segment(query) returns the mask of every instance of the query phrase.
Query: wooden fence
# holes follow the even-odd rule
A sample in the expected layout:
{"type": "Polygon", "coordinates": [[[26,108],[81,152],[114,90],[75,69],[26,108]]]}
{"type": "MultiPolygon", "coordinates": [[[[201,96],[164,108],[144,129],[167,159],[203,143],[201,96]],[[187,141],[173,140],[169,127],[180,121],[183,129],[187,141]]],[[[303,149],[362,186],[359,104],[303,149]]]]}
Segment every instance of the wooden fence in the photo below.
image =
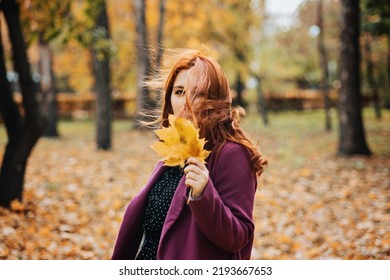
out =
{"type": "MultiPolygon", "coordinates": [[[[282,94],[278,93],[266,93],[265,97],[267,109],[272,110],[278,111],[283,110],[307,110],[323,108],[324,106],[324,98],[322,93],[318,90],[300,90],[295,90],[289,91],[282,94]]],[[[330,91],[329,94],[332,107],[337,101],[337,95],[335,91],[330,91]]]]}
{"type": "MultiPolygon", "coordinates": [[[[83,94],[83,95],[68,93],[57,93],[57,103],[59,116],[60,118],[77,119],[84,118],[93,117],[95,113],[95,100],[96,98],[94,93],[83,94]]],[[[112,113],[114,118],[126,118],[133,114],[135,110],[135,96],[128,94],[121,95],[115,96],[112,99],[112,113]]],[[[13,97],[19,107],[21,112],[23,113],[22,101],[22,96],[18,93],[13,97]]]]}
{"type": "MultiPolygon", "coordinates": [[[[276,111],[285,110],[306,110],[323,108],[324,105],[323,96],[321,92],[317,90],[295,90],[281,94],[275,93],[265,93],[265,101],[268,109],[276,111]]],[[[83,118],[93,117],[95,113],[95,94],[91,93],[82,95],[69,93],[58,93],[57,98],[59,117],[62,118],[78,119],[83,118]]],[[[125,118],[132,117],[136,111],[136,103],[135,94],[122,94],[113,97],[112,106],[113,118],[125,118]]],[[[337,93],[331,90],[330,95],[332,106],[336,106],[338,99],[337,93]]],[[[22,113],[22,98],[20,94],[15,94],[15,99],[22,113]]],[[[370,102],[370,98],[363,98],[363,106],[367,106],[370,102]]]]}

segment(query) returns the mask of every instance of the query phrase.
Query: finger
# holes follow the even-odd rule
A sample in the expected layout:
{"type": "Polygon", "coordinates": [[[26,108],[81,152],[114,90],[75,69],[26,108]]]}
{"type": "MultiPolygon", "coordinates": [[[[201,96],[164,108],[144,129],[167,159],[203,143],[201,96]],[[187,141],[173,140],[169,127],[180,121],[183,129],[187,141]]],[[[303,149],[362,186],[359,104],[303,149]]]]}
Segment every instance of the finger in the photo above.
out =
{"type": "Polygon", "coordinates": [[[189,179],[191,179],[195,181],[200,181],[202,179],[201,175],[197,174],[193,172],[188,172],[190,173],[186,174],[186,178],[189,179]]]}
{"type": "Polygon", "coordinates": [[[197,158],[193,157],[189,157],[186,162],[188,164],[192,164],[199,165],[204,164],[197,158]]]}
{"type": "Polygon", "coordinates": [[[203,171],[196,165],[194,164],[190,164],[184,169],[184,173],[187,174],[190,172],[193,172],[197,174],[199,174],[203,171]]]}
{"type": "Polygon", "coordinates": [[[198,159],[193,157],[191,157],[187,159],[186,164],[190,165],[193,164],[197,166],[202,170],[203,170],[207,169],[204,163],[198,159]]]}
{"type": "Polygon", "coordinates": [[[186,178],[185,183],[185,184],[187,187],[196,188],[198,187],[198,182],[195,180],[190,178],[186,178]]]}
{"type": "Polygon", "coordinates": [[[187,176],[186,174],[186,179],[192,180],[196,182],[198,184],[195,186],[199,187],[203,187],[207,184],[208,178],[209,177],[204,176],[204,174],[199,175],[191,172],[187,176]]]}

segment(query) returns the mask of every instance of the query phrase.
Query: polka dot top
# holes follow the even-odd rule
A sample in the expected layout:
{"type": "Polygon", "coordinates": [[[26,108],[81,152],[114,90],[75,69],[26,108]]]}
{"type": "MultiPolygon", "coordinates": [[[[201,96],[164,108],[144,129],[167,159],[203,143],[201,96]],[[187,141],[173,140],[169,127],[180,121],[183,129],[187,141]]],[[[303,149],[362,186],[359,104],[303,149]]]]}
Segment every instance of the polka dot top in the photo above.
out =
{"type": "Polygon", "coordinates": [[[159,180],[151,189],[148,195],[147,203],[145,209],[144,218],[142,226],[145,234],[144,237],[142,247],[137,256],[136,259],[143,260],[155,260],[157,257],[157,251],[162,229],[168,210],[177,187],[184,173],[182,169],[178,166],[173,167],[168,167],[167,171],[163,174],[159,180]]]}

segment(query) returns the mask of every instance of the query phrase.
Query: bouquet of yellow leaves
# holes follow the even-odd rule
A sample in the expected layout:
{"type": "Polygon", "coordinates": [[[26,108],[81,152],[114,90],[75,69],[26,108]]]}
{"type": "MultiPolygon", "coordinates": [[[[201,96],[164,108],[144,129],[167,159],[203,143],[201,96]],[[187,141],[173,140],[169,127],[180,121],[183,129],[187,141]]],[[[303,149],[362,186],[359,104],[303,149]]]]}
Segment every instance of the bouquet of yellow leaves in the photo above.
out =
{"type": "Polygon", "coordinates": [[[160,141],[152,145],[151,148],[158,154],[163,157],[164,165],[169,166],[175,166],[179,165],[183,168],[187,159],[190,157],[195,157],[205,163],[205,160],[211,152],[203,149],[206,142],[205,138],[199,139],[199,129],[196,129],[194,125],[190,120],[172,115],[168,115],[169,127],[164,127],[155,131],[160,141]]]}

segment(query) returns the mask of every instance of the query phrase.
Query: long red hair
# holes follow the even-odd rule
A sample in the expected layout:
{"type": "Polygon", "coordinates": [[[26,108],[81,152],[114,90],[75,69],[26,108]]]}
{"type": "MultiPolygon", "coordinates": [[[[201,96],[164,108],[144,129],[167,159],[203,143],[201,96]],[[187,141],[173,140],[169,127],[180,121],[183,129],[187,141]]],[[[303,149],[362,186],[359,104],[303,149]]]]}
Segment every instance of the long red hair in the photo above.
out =
{"type": "Polygon", "coordinates": [[[211,58],[198,53],[191,52],[184,55],[175,63],[166,80],[164,91],[164,98],[162,106],[162,114],[160,118],[163,126],[168,127],[168,115],[173,113],[171,102],[171,96],[175,80],[180,71],[186,70],[190,70],[190,79],[188,88],[186,90],[186,101],[182,115],[192,120],[200,130],[200,137],[205,137],[207,141],[206,146],[207,150],[216,149],[218,155],[218,153],[223,144],[227,141],[235,142],[245,147],[249,150],[251,157],[250,163],[253,171],[258,175],[262,173],[264,168],[267,164],[267,160],[262,156],[257,148],[247,136],[240,126],[240,116],[245,113],[244,108],[232,108],[232,97],[228,81],[225,73],[219,64],[211,58]]]}

